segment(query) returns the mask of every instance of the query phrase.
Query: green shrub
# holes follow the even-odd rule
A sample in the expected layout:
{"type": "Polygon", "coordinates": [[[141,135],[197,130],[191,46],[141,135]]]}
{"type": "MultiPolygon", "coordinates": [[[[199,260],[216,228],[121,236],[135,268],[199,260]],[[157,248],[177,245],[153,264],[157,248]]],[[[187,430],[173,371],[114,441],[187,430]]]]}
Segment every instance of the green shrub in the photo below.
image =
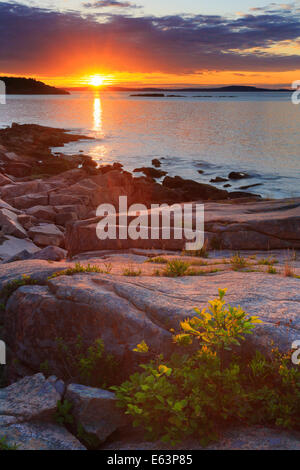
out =
{"type": "Polygon", "coordinates": [[[273,257],[273,258],[269,256],[270,257],[264,258],[259,259],[258,264],[261,265],[265,265],[272,266],[273,264],[277,264],[278,262],[278,260],[277,259],[273,257]]]}
{"type": "Polygon", "coordinates": [[[188,276],[197,276],[206,275],[218,272],[221,270],[217,268],[212,268],[214,269],[206,270],[201,270],[189,269],[187,273],[188,276]]]}
{"type": "Polygon", "coordinates": [[[245,258],[241,256],[239,252],[237,253],[231,257],[230,262],[233,269],[234,270],[239,270],[245,268],[247,265],[248,264],[245,258]]]}
{"type": "Polygon", "coordinates": [[[8,437],[4,436],[0,438],[0,451],[5,450],[17,450],[18,446],[15,444],[12,445],[7,443],[7,438],[8,437]]]}
{"type": "Polygon", "coordinates": [[[57,409],[55,415],[55,419],[57,423],[61,425],[71,424],[75,421],[71,413],[72,407],[72,403],[65,399],[66,400],[60,401],[60,399],[57,403],[57,409]]]}
{"type": "Polygon", "coordinates": [[[92,266],[89,264],[85,266],[80,263],[75,263],[75,266],[61,271],[54,273],[48,278],[49,280],[60,276],[70,276],[82,273],[104,273],[106,272],[97,266],[92,266]]]}
{"type": "Polygon", "coordinates": [[[168,260],[160,256],[152,258],[151,258],[147,260],[147,262],[159,264],[164,264],[168,263],[168,260]]]}
{"type": "Polygon", "coordinates": [[[137,277],[141,275],[141,270],[136,270],[132,267],[131,267],[124,269],[123,274],[125,276],[133,277],[137,277]]]}
{"type": "MultiPolygon", "coordinates": [[[[237,353],[238,347],[259,321],[257,317],[248,317],[242,309],[225,305],[224,298],[225,290],[219,290],[219,298],[210,302],[208,310],[196,310],[196,316],[181,323],[182,331],[173,338],[179,348],[185,347],[184,351],[175,352],[169,359],[160,355],[142,366],[143,372],[133,374],[130,379],[118,386],[112,387],[116,394],[119,406],[131,417],[133,425],[143,428],[148,439],[170,442],[174,445],[179,441],[191,436],[198,437],[203,445],[218,438],[219,433],[229,425],[252,424],[270,425],[296,429],[300,429],[300,368],[292,366],[289,355],[280,354],[276,349],[271,351],[271,357],[266,357],[257,352],[248,362],[237,353]],[[190,347],[194,341],[198,348],[190,347]]],[[[143,341],[135,350],[147,355],[148,347],[143,341]]]]}
{"type": "Polygon", "coordinates": [[[268,266],[267,273],[272,274],[276,274],[277,272],[276,268],[272,266],[268,266]]]}
{"type": "Polygon", "coordinates": [[[179,277],[184,275],[187,271],[190,266],[190,264],[186,262],[179,259],[174,259],[176,260],[168,261],[168,262],[164,271],[163,272],[164,275],[170,277],[179,277]]]}
{"type": "Polygon", "coordinates": [[[205,307],[203,310],[195,309],[196,315],[192,318],[179,323],[183,332],[173,337],[176,344],[191,345],[195,338],[202,345],[209,346],[221,354],[221,360],[223,360],[223,354],[225,350],[231,350],[233,346],[240,346],[240,342],[245,339],[245,334],[250,334],[257,323],[262,323],[257,316],[248,317],[240,306],[234,307],[226,304],[224,299],[227,289],[219,289],[219,297],[209,302],[208,311],[205,307]]]}
{"type": "Polygon", "coordinates": [[[57,338],[56,341],[58,349],[58,353],[61,359],[60,361],[62,368],[63,375],[67,380],[89,386],[104,388],[108,385],[115,383],[118,370],[118,363],[112,354],[106,354],[103,339],[96,339],[91,346],[87,347],[83,344],[83,340],[79,334],[76,342],[73,347],[68,346],[62,338],[57,338]]]}

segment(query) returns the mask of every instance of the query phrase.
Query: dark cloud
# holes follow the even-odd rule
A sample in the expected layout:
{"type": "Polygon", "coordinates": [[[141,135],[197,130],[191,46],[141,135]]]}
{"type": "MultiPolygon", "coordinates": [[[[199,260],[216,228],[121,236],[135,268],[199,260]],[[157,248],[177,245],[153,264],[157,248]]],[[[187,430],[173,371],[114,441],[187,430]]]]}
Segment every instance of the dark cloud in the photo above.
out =
{"type": "Polygon", "coordinates": [[[106,0],[101,0],[90,3],[84,3],[83,6],[87,8],[110,8],[114,7],[121,8],[141,8],[141,6],[131,3],[133,2],[128,1],[124,1],[106,0]]]}
{"type": "Polygon", "coordinates": [[[0,3],[0,67],[2,72],[19,73],[45,73],[64,74],[82,72],[90,68],[98,68],[104,71],[151,72],[184,74],[204,70],[236,70],[275,71],[300,69],[300,55],[275,55],[270,52],[258,52],[262,48],[267,49],[281,41],[293,41],[300,37],[300,16],[283,9],[281,14],[264,12],[256,14],[249,14],[233,18],[228,18],[216,15],[178,15],[159,17],[109,14],[102,16],[91,14],[83,16],[78,11],[61,12],[22,5],[17,3],[0,3]],[[257,51],[250,54],[245,52],[248,48],[257,51]]]}

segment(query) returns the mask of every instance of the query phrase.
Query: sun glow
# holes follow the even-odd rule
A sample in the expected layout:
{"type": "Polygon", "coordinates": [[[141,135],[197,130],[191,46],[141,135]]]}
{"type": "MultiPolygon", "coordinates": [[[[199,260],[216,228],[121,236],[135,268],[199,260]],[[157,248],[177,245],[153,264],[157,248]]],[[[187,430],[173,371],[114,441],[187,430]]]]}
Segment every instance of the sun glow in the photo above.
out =
{"type": "Polygon", "coordinates": [[[89,85],[93,86],[94,87],[99,87],[103,85],[105,80],[101,75],[94,75],[90,77],[89,81],[89,85]]]}

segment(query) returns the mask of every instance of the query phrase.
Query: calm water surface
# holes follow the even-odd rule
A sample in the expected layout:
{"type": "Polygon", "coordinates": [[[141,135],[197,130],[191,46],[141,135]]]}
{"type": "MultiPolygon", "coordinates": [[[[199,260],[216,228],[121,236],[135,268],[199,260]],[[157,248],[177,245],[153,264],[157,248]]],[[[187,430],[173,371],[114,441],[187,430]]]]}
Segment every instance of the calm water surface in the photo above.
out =
{"type": "MultiPolygon", "coordinates": [[[[80,150],[91,155],[101,164],[119,161],[130,171],[139,166],[150,166],[153,158],[162,158],[162,168],[172,175],[178,174],[184,177],[205,182],[216,176],[227,176],[230,171],[245,171],[251,174],[251,178],[234,182],[233,189],[250,184],[263,183],[250,191],[270,197],[283,197],[300,196],[300,105],[292,105],[289,93],[228,93],[224,98],[224,93],[177,93],[185,96],[174,98],[134,98],[128,93],[74,93],[68,96],[9,96],[6,105],[0,105],[0,126],[6,126],[13,122],[38,124],[69,129],[74,132],[95,137],[95,142],[81,141],[56,150],[74,154],[80,150]],[[203,170],[204,174],[199,174],[197,170],[203,170]]],[[[220,188],[225,183],[218,183],[220,188]]]]}

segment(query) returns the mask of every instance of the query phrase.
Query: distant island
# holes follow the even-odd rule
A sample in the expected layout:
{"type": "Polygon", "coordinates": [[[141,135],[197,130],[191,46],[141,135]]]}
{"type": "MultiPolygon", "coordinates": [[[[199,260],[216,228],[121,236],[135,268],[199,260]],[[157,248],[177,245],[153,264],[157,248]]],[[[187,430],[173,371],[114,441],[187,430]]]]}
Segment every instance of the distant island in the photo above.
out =
{"type": "Polygon", "coordinates": [[[14,94],[37,95],[66,95],[70,94],[68,91],[51,86],[45,84],[32,78],[6,77],[0,77],[0,80],[4,81],[6,85],[6,95],[14,94]]]}
{"type": "MultiPolygon", "coordinates": [[[[291,92],[292,90],[283,88],[275,89],[255,87],[256,86],[229,85],[231,86],[214,87],[206,88],[199,87],[179,88],[170,88],[148,87],[139,87],[141,88],[133,87],[107,86],[101,89],[106,91],[129,92],[133,92],[155,94],[156,96],[161,92],[202,92],[291,92]]],[[[68,90],[73,91],[84,91],[88,89],[87,87],[75,87],[73,88],[68,88],[68,90]]]]}

